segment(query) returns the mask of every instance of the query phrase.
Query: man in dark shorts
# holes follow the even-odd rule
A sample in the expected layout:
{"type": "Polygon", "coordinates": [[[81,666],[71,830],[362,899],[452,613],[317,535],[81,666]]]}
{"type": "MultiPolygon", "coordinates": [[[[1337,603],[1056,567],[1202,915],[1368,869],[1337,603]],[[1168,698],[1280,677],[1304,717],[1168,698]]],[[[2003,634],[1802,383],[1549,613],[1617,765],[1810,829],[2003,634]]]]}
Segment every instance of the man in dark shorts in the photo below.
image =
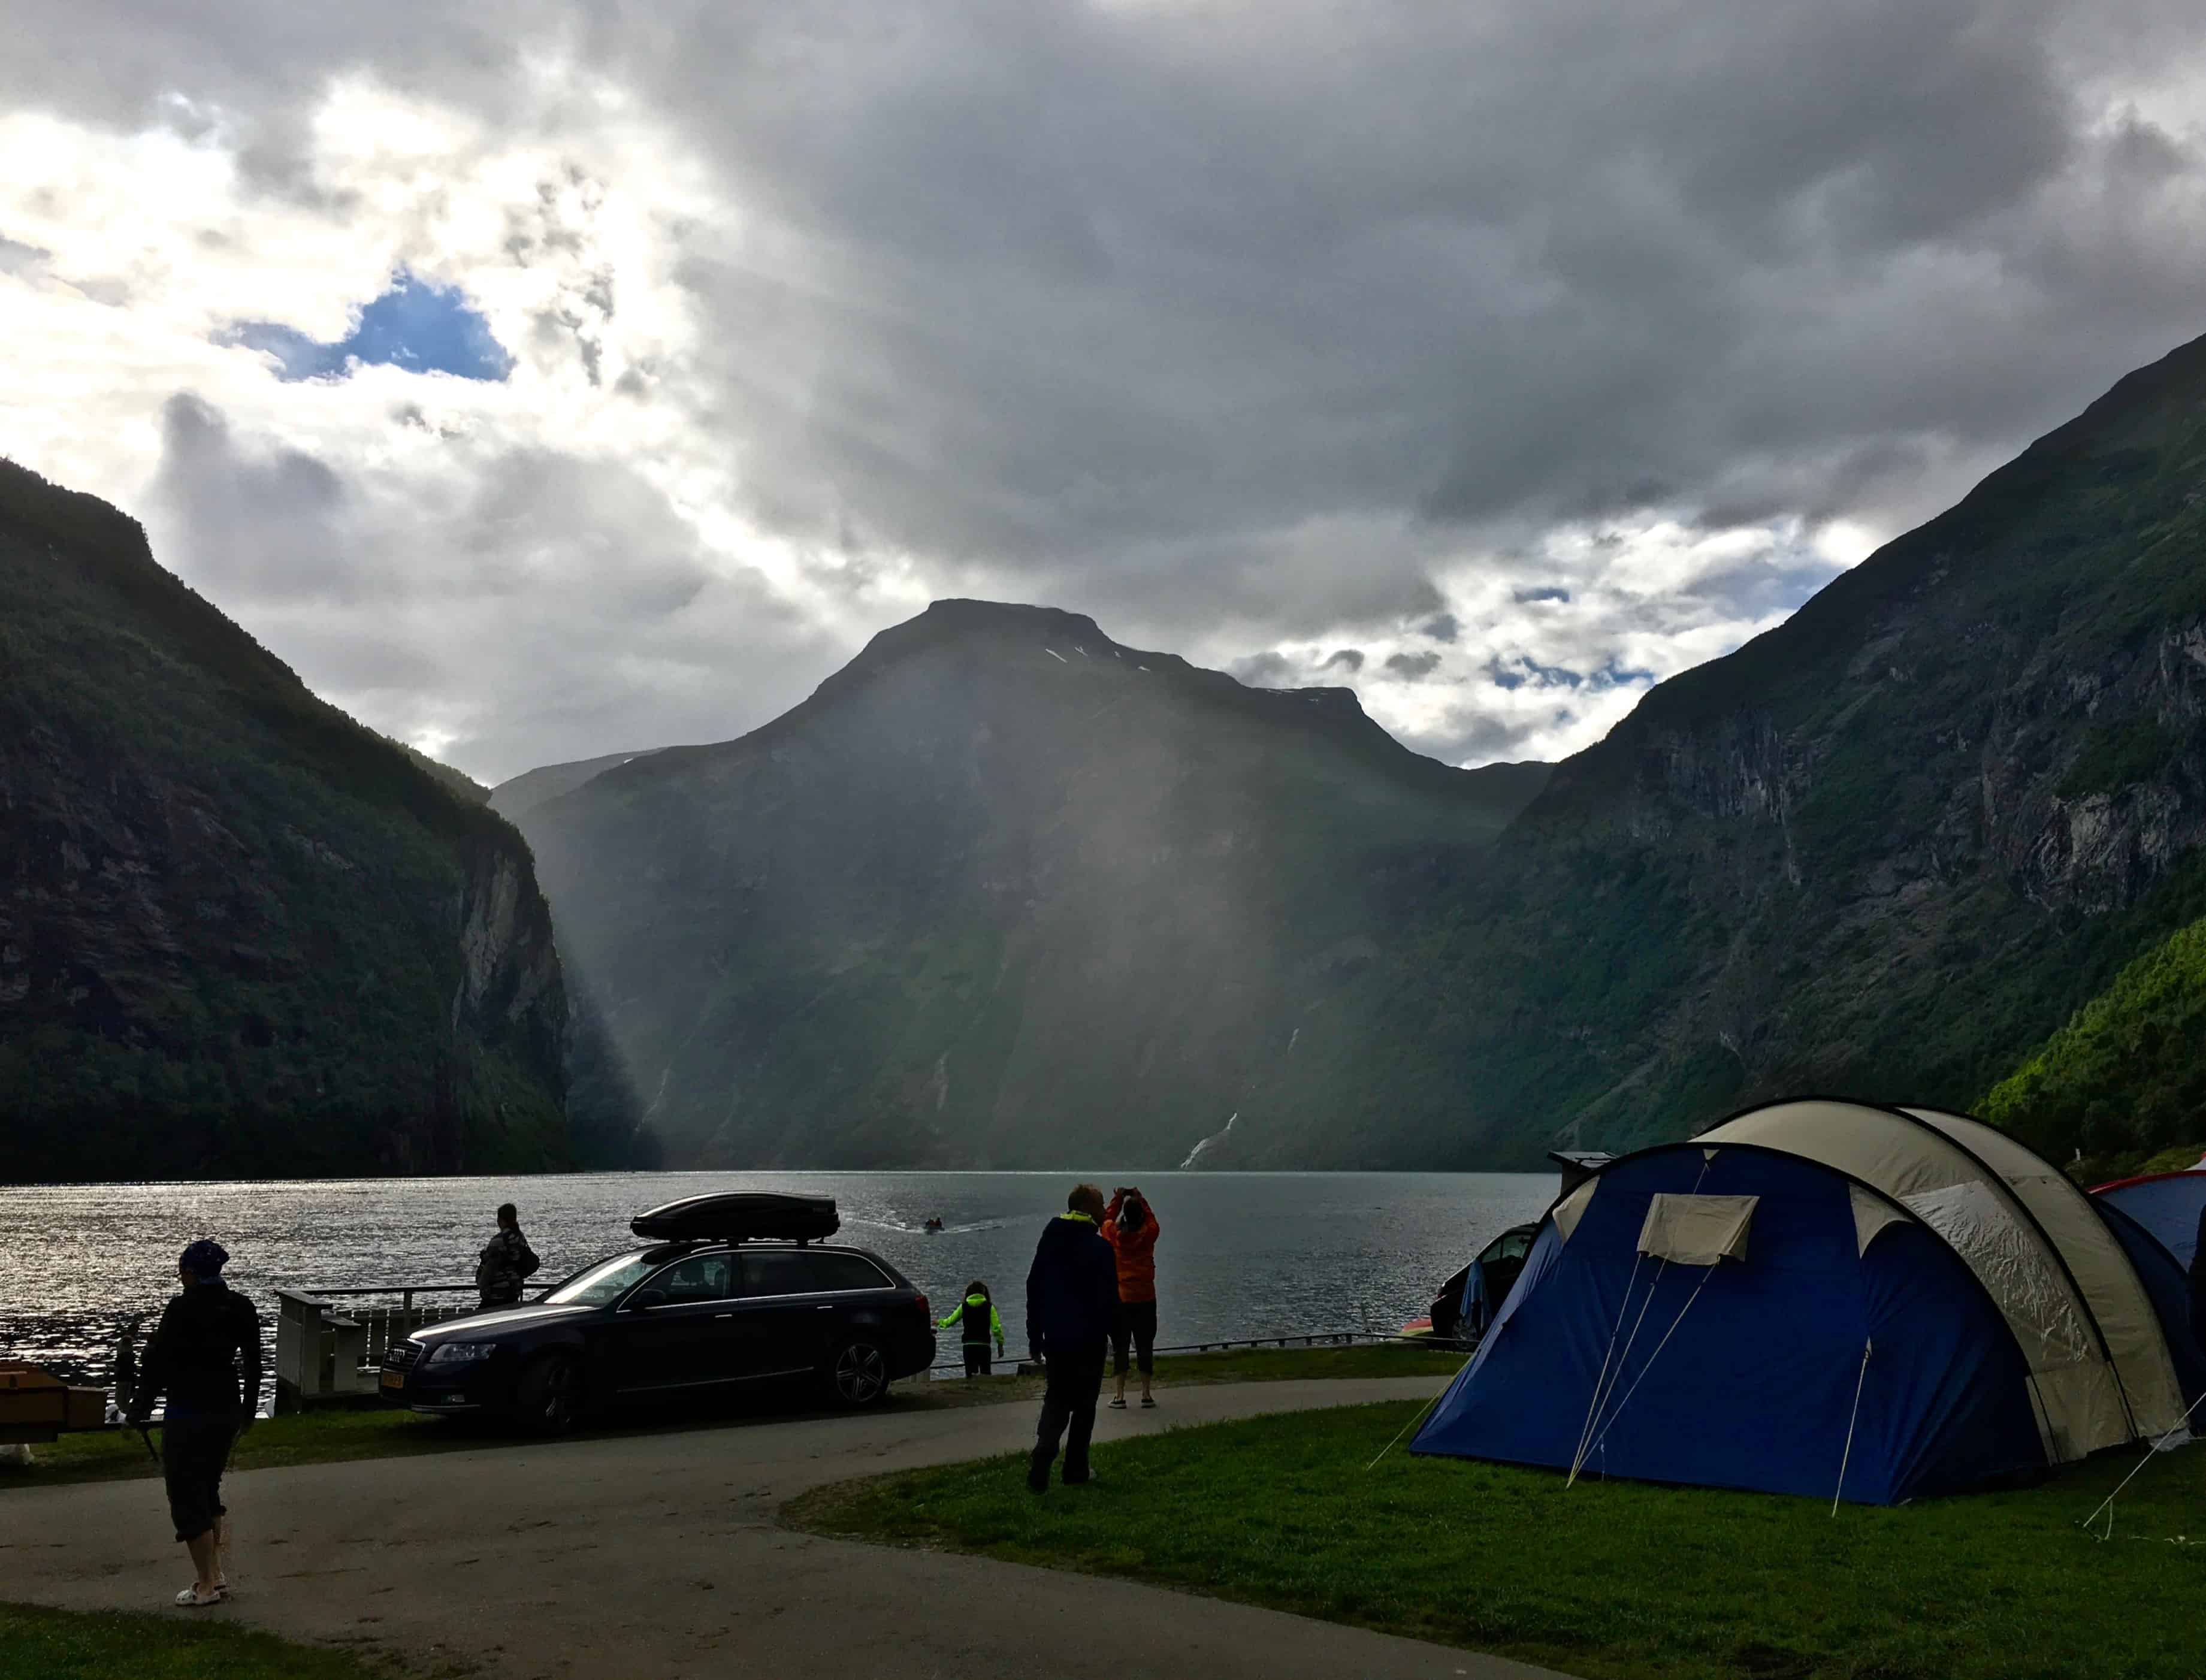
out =
{"type": "Polygon", "coordinates": [[[1050,1221],[1040,1239],[1027,1282],[1027,1331],[1030,1349],[1046,1362],[1046,1386],[1028,1472],[1028,1486],[1038,1494],[1047,1490],[1050,1469],[1064,1440],[1063,1482],[1072,1486],[1089,1481],[1088,1453],[1109,1337],[1119,1302],[1112,1250],[1097,1229],[1105,1208],[1100,1189],[1083,1183],[1070,1193],[1067,1212],[1050,1221]]]}
{"type": "Polygon", "coordinates": [[[228,1523],[219,1486],[234,1441],[252,1424],[261,1376],[260,1320],[248,1300],[230,1290],[220,1275],[229,1256],[218,1243],[201,1238],[184,1250],[178,1265],[183,1291],[169,1302],[145,1355],[131,1405],[130,1424],[144,1429],[158,1397],[168,1399],[161,1440],[164,1475],[176,1540],[187,1547],[196,1573],[194,1583],[176,1594],[174,1603],[182,1607],[202,1607],[220,1602],[227,1594],[228,1523]]]}

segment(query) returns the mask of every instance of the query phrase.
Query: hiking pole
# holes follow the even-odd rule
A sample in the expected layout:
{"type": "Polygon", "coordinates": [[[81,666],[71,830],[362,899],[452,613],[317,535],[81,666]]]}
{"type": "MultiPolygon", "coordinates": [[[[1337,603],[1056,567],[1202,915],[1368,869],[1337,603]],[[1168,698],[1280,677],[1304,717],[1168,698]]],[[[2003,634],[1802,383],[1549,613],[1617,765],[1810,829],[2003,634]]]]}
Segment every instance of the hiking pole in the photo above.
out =
{"type": "Polygon", "coordinates": [[[150,1423],[140,1423],[135,1430],[145,1445],[150,1458],[158,1467],[162,1462],[159,1453],[152,1441],[150,1423]]]}

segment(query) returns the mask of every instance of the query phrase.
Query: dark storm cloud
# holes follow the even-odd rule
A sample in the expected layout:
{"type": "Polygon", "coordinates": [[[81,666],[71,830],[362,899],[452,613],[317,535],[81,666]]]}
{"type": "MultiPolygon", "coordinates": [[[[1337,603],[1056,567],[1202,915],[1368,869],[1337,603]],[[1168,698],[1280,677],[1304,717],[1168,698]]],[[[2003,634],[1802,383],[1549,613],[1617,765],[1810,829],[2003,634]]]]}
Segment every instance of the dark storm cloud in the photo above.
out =
{"type": "Polygon", "coordinates": [[[1752,622],[1794,611],[1833,579],[1836,570],[1829,563],[1810,555],[1774,555],[1742,561],[1709,571],[1685,584],[1678,592],[1680,599],[1710,602],[1728,618],[1752,622]]]}
{"type": "MultiPolygon", "coordinates": [[[[364,72],[499,126],[522,97],[528,57],[561,50],[623,90],[703,164],[747,237],[693,236],[683,277],[706,323],[699,422],[725,439],[747,515],[802,547],[895,557],[937,593],[999,593],[1094,611],[1124,636],[1167,646],[1228,633],[1242,646],[1423,633],[1452,643],[1464,608],[1438,581],[1563,522],[1663,508],[1704,526],[1918,518],[2131,367],[2206,328],[2199,145],[2123,101],[2197,64],[2196,15],[2160,0],[1646,1],[1622,28],[1608,0],[1497,8],[1081,4],[1070,0],[945,0],[885,24],[870,4],[440,7],[34,1],[12,21],[0,98],[98,122],[229,124],[253,189],[345,218],[307,166],[312,104],[331,76],[364,72]]],[[[256,497],[225,506],[164,468],[164,492],[242,585],[345,598],[345,567],[298,556],[315,532],[358,516],[345,494],[272,454],[230,462],[203,420],[171,419],[170,456],[256,497]]],[[[1701,587],[1743,619],[1792,605],[1810,572],[1744,570],[1701,587]]],[[[516,506],[450,557],[496,579],[542,530],[516,506]]],[[[566,491],[566,520],[600,533],[635,513],[618,482],[583,479],[566,491]]],[[[1527,588],[1543,621],[1581,612],[1589,589],[1527,588]]],[[[681,565],[623,600],[679,600],[681,565]]],[[[855,591],[877,574],[856,563],[834,575],[855,591]]],[[[623,723],[606,742],[669,738],[623,723]]],[[[1559,682],[1523,663],[1502,676],[1559,682]]]]}
{"type": "Polygon", "coordinates": [[[1528,757],[1524,746],[1550,720],[1523,721],[1504,719],[1468,706],[1450,709],[1438,728],[1399,732],[1404,745],[1417,752],[1447,763],[1486,763],[1517,760],[1528,757]]]}
{"type": "Polygon", "coordinates": [[[1246,685],[1257,688],[1273,688],[1291,686],[1297,675],[1295,666],[1285,655],[1276,651],[1267,651],[1233,661],[1230,668],[1231,675],[1246,685]]]}
{"type": "MultiPolygon", "coordinates": [[[[927,29],[879,38],[858,12],[812,9],[801,27],[704,24],[724,50],[690,57],[710,77],[652,65],[742,178],[832,241],[834,285],[768,301],[759,281],[719,276],[716,298],[803,321],[837,437],[814,421],[777,440],[774,515],[799,524],[856,494],[891,541],[1022,565],[1046,552],[1103,569],[1127,551],[1371,507],[1465,521],[1697,500],[1719,480],[1780,474],[1788,456],[1927,426],[2001,443],[2198,325],[2195,305],[2108,312],[2060,277],[2061,231],[2036,195],[2071,175],[2086,194],[2122,191],[2137,142],[2096,135],[2064,78],[2046,7],[1887,0],[1882,3],[1660,6],[1631,34],[1595,28],[1606,7],[1528,8],[1512,21],[1271,7],[1262,40],[1206,11],[967,8],[927,29]],[[772,57],[784,81],[729,114],[723,70],[772,57]],[[1941,277],[1938,259],[1975,253],[1983,273],[1941,277]]],[[[2196,162],[2161,135],[2180,171],[2196,162]]]]}
{"type": "Polygon", "coordinates": [[[1320,671],[1344,670],[1352,676],[1361,670],[1365,662],[1365,655],[1362,650],[1355,648],[1343,648],[1336,651],[1325,659],[1319,667],[1320,671]]]}
{"type": "Polygon", "coordinates": [[[343,528],[350,512],[345,487],[330,466],[307,454],[285,448],[241,450],[223,414],[194,395],[177,392],[164,406],[161,415],[164,453],[152,494],[176,533],[169,563],[222,600],[353,602],[364,587],[355,545],[346,540],[343,528]]]}
{"type": "Polygon", "coordinates": [[[491,780],[599,747],[626,731],[666,742],[724,739],[801,698],[833,658],[833,647],[751,574],[708,564],[694,532],[655,487],[623,466],[535,450],[507,450],[478,463],[447,495],[425,494],[420,480],[345,472],[266,438],[239,437],[224,415],[197,396],[179,392],[163,408],[164,450],[147,513],[158,555],[282,655],[324,695],[401,735],[431,730],[452,740],[447,757],[491,780]],[[729,659],[740,638],[751,638],[746,658],[729,659]]]}
{"type": "Polygon", "coordinates": [[[1414,653],[1398,653],[1389,656],[1384,662],[1384,670],[1408,681],[1418,681],[1429,675],[1440,664],[1441,655],[1430,650],[1414,653]]]}

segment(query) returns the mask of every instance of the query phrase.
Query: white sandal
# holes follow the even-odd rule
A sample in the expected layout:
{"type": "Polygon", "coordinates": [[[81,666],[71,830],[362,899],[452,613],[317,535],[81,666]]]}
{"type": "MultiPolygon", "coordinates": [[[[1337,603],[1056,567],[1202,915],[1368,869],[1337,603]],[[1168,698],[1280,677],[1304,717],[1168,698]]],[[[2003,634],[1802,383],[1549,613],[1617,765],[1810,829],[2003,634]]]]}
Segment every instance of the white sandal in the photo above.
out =
{"type": "Polygon", "coordinates": [[[173,1601],[177,1607],[192,1608],[208,1607],[223,1602],[227,1594],[227,1585],[219,1586],[211,1594],[202,1596],[195,1583],[178,1592],[173,1601]]]}

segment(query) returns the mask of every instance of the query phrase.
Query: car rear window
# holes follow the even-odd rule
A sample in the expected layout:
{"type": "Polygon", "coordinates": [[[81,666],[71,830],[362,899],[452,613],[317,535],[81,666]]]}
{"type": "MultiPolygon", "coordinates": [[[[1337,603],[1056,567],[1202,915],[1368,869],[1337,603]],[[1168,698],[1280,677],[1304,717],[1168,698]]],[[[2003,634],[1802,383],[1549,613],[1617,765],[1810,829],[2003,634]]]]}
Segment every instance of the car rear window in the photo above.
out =
{"type": "Polygon", "coordinates": [[[789,1249],[747,1249],[742,1255],[743,1292],[748,1296],[771,1296],[882,1289],[892,1286],[879,1268],[861,1256],[849,1254],[789,1249]]]}

